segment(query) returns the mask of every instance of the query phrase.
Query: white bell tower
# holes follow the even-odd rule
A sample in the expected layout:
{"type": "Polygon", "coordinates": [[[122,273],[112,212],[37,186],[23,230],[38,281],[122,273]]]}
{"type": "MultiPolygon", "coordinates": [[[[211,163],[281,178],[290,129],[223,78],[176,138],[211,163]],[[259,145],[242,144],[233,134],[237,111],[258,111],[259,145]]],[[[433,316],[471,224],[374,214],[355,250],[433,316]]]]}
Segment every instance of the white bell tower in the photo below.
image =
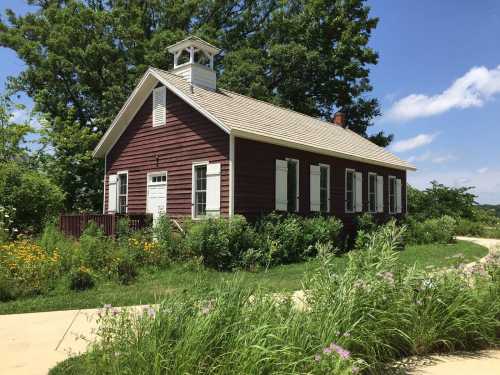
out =
{"type": "Polygon", "coordinates": [[[197,37],[193,36],[189,37],[168,47],[168,51],[174,55],[174,67],[171,72],[182,77],[194,86],[197,86],[216,91],[216,73],[214,70],[214,56],[220,52],[220,49],[197,37]]]}

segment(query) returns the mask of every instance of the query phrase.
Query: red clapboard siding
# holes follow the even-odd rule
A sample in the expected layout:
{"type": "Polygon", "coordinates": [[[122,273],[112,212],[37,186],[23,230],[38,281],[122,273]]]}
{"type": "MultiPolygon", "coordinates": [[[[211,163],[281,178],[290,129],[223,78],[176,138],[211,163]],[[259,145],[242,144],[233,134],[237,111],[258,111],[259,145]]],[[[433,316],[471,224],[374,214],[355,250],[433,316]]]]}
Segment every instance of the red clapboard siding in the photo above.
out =
{"type": "Polygon", "coordinates": [[[238,138],[235,138],[235,212],[251,218],[270,212],[275,209],[275,159],[291,158],[299,160],[299,213],[305,215],[310,214],[310,165],[321,163],[330,165],[330,172],[331,213],[343,220],[346,228],[350,227],[356,214],[345,213],[345,168],[351,168],[363,173],[363,212],[368,211],[368,173],[372,172],[384,176],[384,215],[388,214],[388,175],[394,176],[402,180],[402,203],[403,215],[406,209],[406,172],[402,171],[324,155],[238,138]]]}
{"type": "Polygon", "coordinates": [[[146,208],[147,173],[155,171],[167,171],[167,212],[174,217],[191,216],[192,162],[197,161],[221,162],[221,214],[227,217],[229,209],[229,136],[214,124],[200,114],[171,92],[167,90],[166,126],[152,127],[152,95],[148,98],[117,142],[106,157],[106,186],[105,207],[107,211],[107,176],[122,171],[128,171],[128,212],[145,212],[146,208]],[[156,164],[156,155],[160,156],[156,164]]]}

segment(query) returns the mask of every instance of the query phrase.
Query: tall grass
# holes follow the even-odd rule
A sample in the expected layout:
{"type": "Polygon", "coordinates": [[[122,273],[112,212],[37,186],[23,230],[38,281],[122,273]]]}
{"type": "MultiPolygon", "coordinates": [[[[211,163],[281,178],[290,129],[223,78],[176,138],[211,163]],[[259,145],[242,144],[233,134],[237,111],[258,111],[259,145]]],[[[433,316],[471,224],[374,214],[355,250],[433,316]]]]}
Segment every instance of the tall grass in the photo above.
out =
{"type": "Polygon", "coordinates": [[[352,252],[345,272],[338,273],[327,255],[320,267],[305,282],[307,305],[299,309],[290,298],[281,298],[244,287],[236,278],[201,299],[187,295],[167,298],[158,309],[147,308],[143,314],[123,313],[116,315],[111,309],[104,310],[98,340],[87,355],[58,366],[52,374],[83,373],[88,374],[348,374],[361,372],[386,373],[387,364],[407,355],[487,347],[500,344],[500,277],[498,265],[491,264],[466,276],[460,271],[430,275],[399,265],[395,249],[399,246],[402,230],[391,224],[371,234],[363,248],[352,252]]]}

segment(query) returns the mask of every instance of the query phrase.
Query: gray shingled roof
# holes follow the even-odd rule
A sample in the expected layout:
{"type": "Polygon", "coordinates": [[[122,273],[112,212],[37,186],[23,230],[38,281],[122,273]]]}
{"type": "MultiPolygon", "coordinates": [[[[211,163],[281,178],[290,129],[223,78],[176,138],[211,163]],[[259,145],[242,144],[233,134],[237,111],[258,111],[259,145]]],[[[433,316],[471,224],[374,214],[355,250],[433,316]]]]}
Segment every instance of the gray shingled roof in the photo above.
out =
{"type": "Polygon", "coordinates": [[[242,135],[246,134],[282,144],[296,145],[319,153],[332,154],[341,157],[402,169],[415,170],[414,166],[352,131],[322,120],[226,90],[220,89],[213,91],[198,87],[191,88],[189,83],[181,77],[160,69],[150,68],[162,81],[167,82],[218,120],[227,129],[237,135],[242,135]]]}

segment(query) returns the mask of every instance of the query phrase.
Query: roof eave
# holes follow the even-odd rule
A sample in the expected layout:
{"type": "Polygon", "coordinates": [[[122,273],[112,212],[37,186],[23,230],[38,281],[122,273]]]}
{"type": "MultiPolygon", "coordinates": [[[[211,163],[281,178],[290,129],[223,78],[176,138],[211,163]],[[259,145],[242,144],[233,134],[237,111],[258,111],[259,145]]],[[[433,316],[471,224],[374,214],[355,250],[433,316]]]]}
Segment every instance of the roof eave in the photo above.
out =
{"type": "Polygon", "coordinates": [[[395,169],[409,171],[417,171],[416,167],[410,164],[399,164],[387,163],[367,158],[363,158],[355,155],[337,152],[330,150],[289,141],[282,139],[267,136],[262,134],[247,132],[240,129],[232,129],[231,134],[238,137],[257,141],[301,150],[340,158],[364,163],[374,165],[395,169]]]}

